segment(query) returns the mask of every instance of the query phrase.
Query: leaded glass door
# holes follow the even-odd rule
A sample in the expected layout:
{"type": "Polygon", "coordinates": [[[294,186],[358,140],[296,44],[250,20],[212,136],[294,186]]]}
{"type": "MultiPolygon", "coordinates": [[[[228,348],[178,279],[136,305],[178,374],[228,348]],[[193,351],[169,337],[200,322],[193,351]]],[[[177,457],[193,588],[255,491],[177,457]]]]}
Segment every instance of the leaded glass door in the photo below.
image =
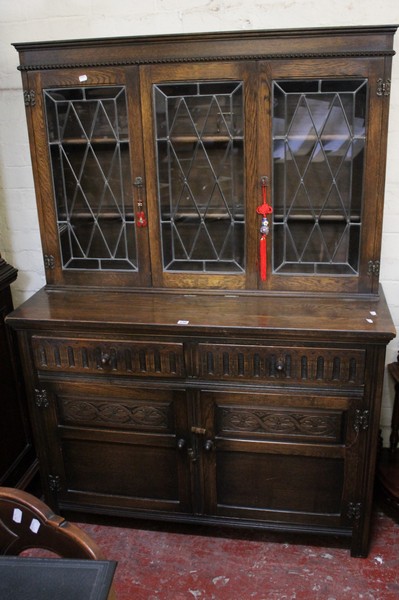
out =
{"type": "Polygon", "coordinates": [[[250,250],[247,243],[247,191],[252,179],[245,174],[248,149],[254,140],[247,136],[249,114],[254,107],[248,88],[248,77],[239,65],[216,65],[172,67],[168,66],[145,68],[143,100],[147,103],[142,113],[153,115],[152,140],[148,140],[147,157],[150,152],[153,159],[147,165],[147,179],[154,183],[149,196],[154,199],[151,211],[158,216],[157,222],[152,221],[151,237],[154,279],[160,286],[181,287],[242,288],[247,285],[250,250]]]}
{"type": "Polygon", "coordinates": [[[337,80],[319,79],[293,81],[289,80],[278,80],[273,82],[274,115],[273,122],[273,148],[275,201],[274,206],[274,244],[273,269],[276,273],[328,275],[340,274],[356,275],[359,269],[359,237],[361,225],[361,200],[364,159],[367,80],[362,78],[337,80]]]}
{"type": "Polygon", "coordinates": [[[45,176],[45,185],[55,201],[48,214],[42,214],[42,225],[48,247],[46,254],[52,257],[53,273],[48,273],[48,278],[72,283],[133,285],[149,282],[149,275],[147,231],[138,226],[137,214],[143,212],[144,190],[141,124],[139,104],[129,106],[129,96],[137,84],[137,69],[116,70],[111,74],[89,70],[42,75],[40,84],[42,88],[37,97],[36,124],[44,128],[46,143],[41,150],[48,155],[51,169],[45,176]],[[49,236],[49,232],[55,232],[55,237],[49,236]]]}
{"type": "Polygon", "coordinates": [[[375,234],[379,224],[378,179],[370,179],[371,165],[379,159],[378,149],[369,147],[369,123],[382,117],[376,93],[376,70],[360,61],[355,66],[337,61],[330,64],[328,74],[318,61],[312,61],[307,64],[275,65],[270,83],[271,119],[271,172],[273,205],[272,230],[269,242],[269,280],[264,286],[269,288],[304,291],[309,290],[332,292],[372,291],[373,281],[367,273],[367,264],[379,250],[374,247],[375,234]]]}

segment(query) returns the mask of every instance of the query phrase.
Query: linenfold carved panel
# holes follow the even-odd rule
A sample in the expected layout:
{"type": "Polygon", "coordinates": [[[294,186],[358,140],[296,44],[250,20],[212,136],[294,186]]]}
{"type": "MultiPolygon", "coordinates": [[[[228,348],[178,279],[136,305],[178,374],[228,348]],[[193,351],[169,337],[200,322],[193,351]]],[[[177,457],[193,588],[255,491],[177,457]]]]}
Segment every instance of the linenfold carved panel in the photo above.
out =
{"type": "Polygon", "coordinates": [[[72,371],[76,373],[97,373],[141,376],[184,377],[183,345],[178,343],[167,343],[144,341],[108,341],[88,339],[77,339],[47,338],[39,336],[33,336],[32,345],[36,367],[40,370],[49,371],[72,371]]]}
{"type": "Polygon", "coordinates": [[[327,348],[289,347],[272,346],[199,344],[200,354],[200,376],[205,378],[226,379],[258,379],[281,383],[292,383],[297,382],[313,384],[330,384],[343,385],[351,387],[363,385],[364,381],[365,351],[327,348]]]}

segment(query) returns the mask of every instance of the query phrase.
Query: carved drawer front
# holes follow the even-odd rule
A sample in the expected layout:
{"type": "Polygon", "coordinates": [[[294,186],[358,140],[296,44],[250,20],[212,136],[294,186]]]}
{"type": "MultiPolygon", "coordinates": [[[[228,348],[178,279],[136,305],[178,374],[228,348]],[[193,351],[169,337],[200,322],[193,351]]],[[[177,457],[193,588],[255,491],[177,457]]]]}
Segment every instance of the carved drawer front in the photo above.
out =
{"type": "Polygon", "coordinates": [[[357,349],[352,350],[325,348],[291,347],[244,345],[229,345],[199,344],[200,360],[200,377],[214,379],[234,380],[241,379],[256,379],[279,383],[325,384],[341,386],[358,386],[364,384],[365,351],[357,349]]]}
{"type": "Polygon", "coordinates": [[[33,336],[32,345],[36,369],[44,371],[53,371],[62,372],[115,374],[137,376],[153,376],[177,378],[185,375],[183,351],[183,345],[178,343],[141,342],[83,339],[46,338],[39,336],[33,336]]]}

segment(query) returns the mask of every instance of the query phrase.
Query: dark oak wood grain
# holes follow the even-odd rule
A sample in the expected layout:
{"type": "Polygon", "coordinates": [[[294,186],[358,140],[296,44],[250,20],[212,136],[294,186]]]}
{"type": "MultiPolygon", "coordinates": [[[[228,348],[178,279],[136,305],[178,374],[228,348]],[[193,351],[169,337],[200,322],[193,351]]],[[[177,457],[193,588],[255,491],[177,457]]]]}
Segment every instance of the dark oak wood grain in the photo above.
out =
{"type": "MultiPolygon", "coordinates": [[[[213,33],[15,44],[20,56],[47,282],[46,286],[6,318],[9,325],[17,331],[46,500],[56,509],[143,518],[337,535],[348,538],[352,556],[367,556],[386,346],[396,334],[379,280],[390,70],[396,26],[213,33]],[[306,184],[310,210],[303,203],[290,214],[275,175],[278,165],[287,168],[290,156],[277,165],[271,143],[275,118],[275,81],[304,85],[310,99],[309,82],[327,86],[328,103],[359,87],[368,86],[355,108],[363,133],[328,131],[317,143],[360,140],[359,163],[341,151],[339,161],[350,185],[325,213],[320,187],[326,187],[335,151],[325,150],[324,161],[311,160],[300,176],[293,169],[286,186],[306,184]],[[271,228],[264,280],[259,269],[260,218],[257,211],[265,189],[286,222],[287,241],[278,245],[278,219],[271,228]],[[97,224],[116,249],[120,223],[140,215],[125,244],[136,239],[131,271],[118,268],[121,248],[105,261],[97,224]],[[105,95],[125,98],[118,109],[127,119],[107,118],[95,135],[82,130],[91,128],[87,97],[72,110],[72,97],[96,96],[98,109],[104,110],[105,95]],[[310,245],[310,262],[300,252],[287,258],[285,275],[273,263],[277,251],[285,261],[292,217],[303,246],[310,245]],[[202,131],[204,105],[210,114],[222,93],[237,103],[239,124],[226,125],[234,110],[212,112],[216,128],[202,131]],[[246,229],[232,255],[224,254],[221,232],[226,223],[246,229]],[[336,223],[353,228],[344,245],[345,260],[325,259],[328,244],[341,245],[336,223]],[[328,223],[325,237],[307,238],[307,219],[318,229],[319,219],[328,223]],[[89,269],[91,234],[81,235],[92,218],[97,268],[89,269]],[[111,169],[108,149],[114,144],[114,157],[129,147],[129,160],[111,169]],[[205,232],[205,256],[191,252],[190,238],[205,232]],[[194,104],[195,111],[183,111],[183,130],[173,130],[175,109],[194,104]],[[117,181],[124,203],[111,203],[109,193],[117,181]],[[215,205],[207,188],[221,190],[226,180],[229,184],[215,205]],[[80,114],[67,136],[66,112],[80,114]],[[49,117],[56,102],[60,122],[49,117]],[[65,176],[72,162],[75,168],[72,180],[65,176]],[[177,96],[177,106],[163,101],[177,96]],[[95,157],[86,171],[86,156],[95,157]]],[[[352,118],[338,110],[345,128],[352,118]]]]}

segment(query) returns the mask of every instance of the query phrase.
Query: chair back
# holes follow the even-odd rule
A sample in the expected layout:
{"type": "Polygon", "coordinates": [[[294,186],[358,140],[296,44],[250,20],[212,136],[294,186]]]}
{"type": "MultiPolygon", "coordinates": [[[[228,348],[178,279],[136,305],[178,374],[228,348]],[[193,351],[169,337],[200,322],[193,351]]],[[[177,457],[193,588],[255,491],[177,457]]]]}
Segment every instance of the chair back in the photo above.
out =
{"type": "Polygon", "coordinates": [[[18,555],[25,550],[36,548],[44,549],[56,554],[61,557],[66,558],[104,560],[105,556],[95,542],[83,531],[60,516],[56,515],[47,505],[32,495],[24,491],[12,488],[0,487],[0,554],[7,555],[18,555]]]}

